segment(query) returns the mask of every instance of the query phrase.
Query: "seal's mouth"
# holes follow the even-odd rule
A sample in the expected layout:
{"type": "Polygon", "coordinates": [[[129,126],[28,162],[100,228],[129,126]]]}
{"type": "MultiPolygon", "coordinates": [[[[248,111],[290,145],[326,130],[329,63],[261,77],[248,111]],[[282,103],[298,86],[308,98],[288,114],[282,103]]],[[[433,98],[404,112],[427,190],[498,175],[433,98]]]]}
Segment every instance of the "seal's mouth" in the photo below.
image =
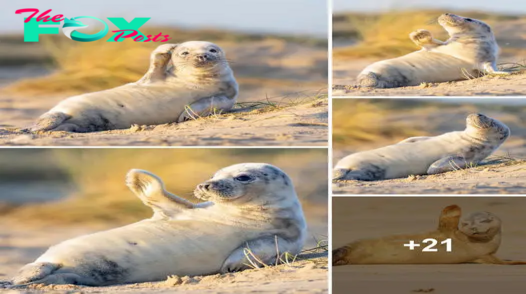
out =
{"type": "Polygon", "coordinates": [[[470,114],[467,118],[466,120],[468,125],[472,126],[479,129],[489,129],[493,127],[492,119],[482,114],[470,114]]]}
{"type": "Polygon", "coordinates": [[[224,201],[233,200],[240,197],[234,194],[230,188],[226,186],[216,182],[205,182],[196,186],[194,192],[194,196],[202,200],[208,200],[212,199],[220,201],[224,201]]]}

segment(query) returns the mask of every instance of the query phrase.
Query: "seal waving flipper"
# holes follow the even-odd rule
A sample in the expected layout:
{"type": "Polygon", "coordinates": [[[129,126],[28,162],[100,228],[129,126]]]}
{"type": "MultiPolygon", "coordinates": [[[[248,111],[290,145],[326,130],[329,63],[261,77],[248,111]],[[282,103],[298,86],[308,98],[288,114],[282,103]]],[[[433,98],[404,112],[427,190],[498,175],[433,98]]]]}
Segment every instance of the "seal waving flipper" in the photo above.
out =
{"type": "Polygon", "coordinates": [[[126,176],[126,184],[135,195],[139,197],[144,204],[152,208],[154,212],[152,219],[161,219],[171,218],[178,214],[182,210],[187,209],[202,208],[208,206],[208,202],[198,204],[194,204],[167,191],[161,179],[155,175],[147,171],[136,169],[131,169],[126,176]]]}
{"type": "Polygon", "coordinates": [[[427,171],[427,174],[431,175],[436,174],[463,169],[467,167],[468,163],[464,157],[458,156],[448,156],[436,161],[431,165],[427,171]]]}
{"type": "Polygon", "coordinates": [[[439,223],[438,230],[442,232],[453,232],[457,230],[458,228],[459,223],[461,215],[461,209],[459,206],[455,205],[450,205],[452,206],[448,206],[443,209],[439,218],[439,223]]]}
{"type": "Polygon", "coordinates": [[[167,66],[171,60],[171,56],[173,51],[179,44],[164,44],[159,46],[151,53],[150,60],[150,66],[147,72],[137,83],[145,84],[165,80],[167,72],[167,66]]]}

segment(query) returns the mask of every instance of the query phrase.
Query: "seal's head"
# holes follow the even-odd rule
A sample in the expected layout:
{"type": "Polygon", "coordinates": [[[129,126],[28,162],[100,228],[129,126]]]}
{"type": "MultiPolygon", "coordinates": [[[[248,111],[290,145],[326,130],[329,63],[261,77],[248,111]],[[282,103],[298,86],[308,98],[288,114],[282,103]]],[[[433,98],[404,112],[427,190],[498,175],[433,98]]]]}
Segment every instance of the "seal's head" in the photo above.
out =
{"type": "Polygon", "coordinates": [[[217,45],[210,42],[200,41],[189,41],[177,45],[172,52],[172,62],[175,67],[190,67],[208,70],[215,67],[223,67],[223,65],[227,64],[224,51],[217,45]]]}
{"type": "Polygon", "coordinates": [[[230,166],[220,170],[209,180],[198,185],[194,192],[195,196],[203,200],[207,200],[220,203],[225,203],[239,205],[254,204],[259,205],[263,204],[272,205],[272,203],[285,202],[289,201],[293,202],[298,200],[291,180],[285,173],[278,168],[269,164],[259,163],[244,163],[230,166]]]}
{"type": "Polygon", "coordinates": [[[500,233],[501,229],[501,220],[495,215],[491,213],[487,212],[475,212],[466,217],[462,218],[459,223],[459,231],[460,231],[471,239],[483,241],[488,241],[493,239],[496,235],[500,233]]]}
{"type": "Polygon", "coordinates": [[[479,20],[464,17],[448,13],[446,13],[441,15],[438,19],[439,24],[451,35],[458,34],[465,34],[488,35],[492,35],[490,26],[483,22],[479,20]]]}
{"type": "Polygon", "coordinates": [[[502,143],[509,137],[510,131],[508,127],[503,123],[495,119],[489,117],[483,114],[478,113],[474,113],[467,116],[466,121],[466,131],[472,134],[486,138],[491,140],[495,140],[502,143]]]}

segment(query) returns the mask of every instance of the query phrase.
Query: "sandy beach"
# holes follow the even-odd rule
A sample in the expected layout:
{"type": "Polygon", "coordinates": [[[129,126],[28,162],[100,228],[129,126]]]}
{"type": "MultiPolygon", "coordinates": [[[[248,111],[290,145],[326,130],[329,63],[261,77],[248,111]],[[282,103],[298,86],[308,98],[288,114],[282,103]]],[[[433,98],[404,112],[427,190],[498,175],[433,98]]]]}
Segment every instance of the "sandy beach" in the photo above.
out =
{"type": "Polygon", "coordinates": [[[33,111],[25,111],[15,108],[8,108],[6,116],[8,122],[11,117],[10,127],[0,129],[0,145],[52,146],[63,145],[90,146],[193,146],[207,146],[212,145],[233,146],[326,146],[328,135],[328,103],[326,98],[310,99],[306,102],[291,106],[239,109],[234,112],[210,117],[205,117],[183,123],[148,126],[134,126],[129,129],[87,133],[49,132],[42,132],[34,133],[21,130],[30,125],[35,116],[33,111]]]}
{"type": "MultiPolygon", "coordinates": [[[[333,248],[337,248],[347,243],[361,239],[380,237],[399,234],[407,234],[431,231],[436,227],[440,210],[446,206],[456,204],[463,208],[463,215],[476,211],[488,211],[495,214],[502,220],[503,232],[502,243],[496,254],[499,258],[509,260],[526,260],[526,252],[523,245],[526,240],[526,231],[523,226],[526,219],[524,212],[526,205],[526,199],[505,197],[472,198],[466,197],[449,197],[417,198],[413,197],[393,198],[378,197],[372,198],[357,197],[353,198],[335,197],[333,201],[333,248]]],[[[352,265],[333,267],[333,293],[421,293],[460,293],[522,293],[525,266],[517,266],[475,264],[457,264],[453,265],[352,265]]]]}

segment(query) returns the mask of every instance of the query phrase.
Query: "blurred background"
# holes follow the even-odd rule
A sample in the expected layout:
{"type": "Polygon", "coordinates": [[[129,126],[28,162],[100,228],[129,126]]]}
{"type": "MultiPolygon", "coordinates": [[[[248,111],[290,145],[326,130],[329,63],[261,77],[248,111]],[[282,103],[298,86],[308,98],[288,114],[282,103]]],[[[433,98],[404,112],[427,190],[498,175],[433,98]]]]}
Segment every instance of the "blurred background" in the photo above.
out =
{"type": "Polygon", "coordinates": [[[94,222],[107,223],[112,225],[139,220],[151,216],[151,209],[145,206],[125,185],[125,175],[130,169],[135,168],[151,171],[163,179],[168,190],[193,202],[201,202],[192,195],[196,185],[208,179],[219,169],[233,164],[245,162],[263,162],[273,164],[284,170],[292,179],[307,215],[312,217],[312,227],[317,233],[326,232],[328,191],[327,184],[327,151],[323,149],[302,150],[278,149],[32,149],[2,149],[0,153],[0,202],[3,216],[23,220],[24,223],[41,222],[63,225],[94,222]]]}
{"type": "MultiPolygon", "coordinates": [[[[4,126],[20,126],[24,125],[66,97],[76,94],[102,90],[138,80],[148,69],[150,52],[162,43],[139,43],[128,40],[121,42],[106,42],[112,34],[93,42],[78,42],[68,39],[61,33],[57,35],[41,35],[39,42],[29,43],[23,42],[23,19],[31,13],[15,14],[16,9],[27,8],[38,8],[41,12],[52,8],[50,15],[62,14],[67,17],[94,16],[107,22],[111,30],[116,29],[106,17],[124,17],[128,22],[135,17],[152,17],[140,30],[145,34],[168,34],[171,38],[168,43],[176,43],[192,40],[206,40],[216,43],[224,49],[240,86],[239,102],[271,100],[278,101],[316,96],[320,93],[326,93],[328,64],[327,51],[327,4],[325,0],[266,0],[244,1],[239,0],[213,1],[206,0],[189,2],[171,1],[110,1],[96,0],[85,2],[68,2],[53,0],[44,2],[32,0],[3,3],[0,21],[0,112],[4,126]]],[[[90,27],[83,32],[98,31],[102,26],[99,22],[82,19],[90,27]]]]}
{"type": "Polygon", "coordinates": [[[446,40],[448,35],[437,22],[437,18],[442,14],[447,12],[482,20],[491,26],[501,49],[499,63],[501,67],[525,69],[526,63],[526,37],[523,33],[526,29],[526,6],[515,0],[492,1],[488,0],[469,0],[465,1],[445,0],[413,0],[407,1],[395,0],[362,1],[334,0],[333,9],[333,69],[335,83],[340,83],[350,76],[354,77],[364,68],[373,62],[383,59],[397,57],[420,49],[408,38],[409,33],[417,29],[426,29],[432,32],[437,39],[446,40]]]}

